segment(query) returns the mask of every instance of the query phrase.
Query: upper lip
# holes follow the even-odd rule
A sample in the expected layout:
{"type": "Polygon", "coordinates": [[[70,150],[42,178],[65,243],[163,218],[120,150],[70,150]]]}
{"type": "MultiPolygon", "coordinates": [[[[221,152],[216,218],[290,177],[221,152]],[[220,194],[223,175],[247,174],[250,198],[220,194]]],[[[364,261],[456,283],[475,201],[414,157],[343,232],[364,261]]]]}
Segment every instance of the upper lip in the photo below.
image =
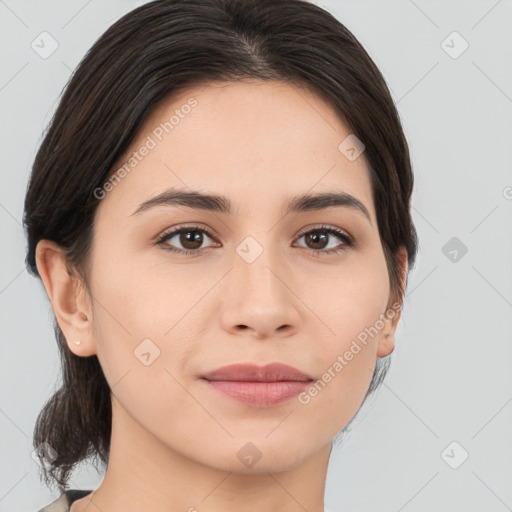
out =
{"type": "Polygon", "coordinates": [[[314,379],[308,375],[291,366],[279,363],[272,363],[261,366],[251,363],[244,363],[242,364],[235,364],[219,368],[202,376],[203,379],[214,381],[236,381],[259,382],[296,381],[309,381],[314,379]]]}

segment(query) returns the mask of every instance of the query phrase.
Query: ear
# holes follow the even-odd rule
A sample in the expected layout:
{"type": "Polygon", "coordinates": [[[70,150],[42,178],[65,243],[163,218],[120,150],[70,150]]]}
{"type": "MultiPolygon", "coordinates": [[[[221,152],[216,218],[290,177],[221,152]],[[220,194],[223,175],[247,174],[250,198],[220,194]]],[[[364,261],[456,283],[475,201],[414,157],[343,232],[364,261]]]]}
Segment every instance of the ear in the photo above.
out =
{"type": "MultiPolygon", "coordinates": [[[[402,308],[403,297],[400,297],[400,300],[388,305],[388,308],[384,314],[383,321],[385,325],[380,334],[379,337],[377,353],[377,357],[385,357],[393,352],[395,344],[395,334],[401,314],[402,308]]],[[[403,290],[405,291],[405,286],[408,267],[408,254],[405,246],[401,246],[397,254],[397,258],[399,262],[399,266],[400,278],[403,290]]]]}
{"type": "Polygon", "coordinates": [[[36,264],[58,324],[63,333],[69,348],[75,355],[85,357],[97,353],[93,338],[92,319],[92,312],[88,295],[82,282],[77,275],[73,275],[67,270],[65,254],[62,249],[52,241],[46,240],[40,240],[36,247],[35,254],[36,264]],[[80,340],[80,344],[75,343],[80,340]]]}

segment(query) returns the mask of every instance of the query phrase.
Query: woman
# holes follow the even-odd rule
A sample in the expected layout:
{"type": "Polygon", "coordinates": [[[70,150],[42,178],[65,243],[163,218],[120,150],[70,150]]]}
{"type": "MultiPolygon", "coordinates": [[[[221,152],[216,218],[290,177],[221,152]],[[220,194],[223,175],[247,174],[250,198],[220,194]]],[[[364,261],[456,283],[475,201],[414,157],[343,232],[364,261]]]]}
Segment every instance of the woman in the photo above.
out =
{"type": "Polygon", "coordinates": [[[57,483],[62,496],[43,510],[102,511],[323,511],[326,473],[333,440],[349,426],[366,398],[378,388],[388,368],[409,270],[413,266],[418,244],[409,209],[413,181],[408,146],[393,102],[381,73],[353,35],[326,10],[302,0],[162,0],[143,5],[121,18],[95,43],[73,74],[35,159],[25,203],[28,269],[42,280],[55,314],[55,330],[63,366],[63,385],[40,411],[33,438],[47,484],[57,483]],[[74,465],[89,457],[98,458],[107,469],[101,485],[94,491],[67,488],[74,465]]]}

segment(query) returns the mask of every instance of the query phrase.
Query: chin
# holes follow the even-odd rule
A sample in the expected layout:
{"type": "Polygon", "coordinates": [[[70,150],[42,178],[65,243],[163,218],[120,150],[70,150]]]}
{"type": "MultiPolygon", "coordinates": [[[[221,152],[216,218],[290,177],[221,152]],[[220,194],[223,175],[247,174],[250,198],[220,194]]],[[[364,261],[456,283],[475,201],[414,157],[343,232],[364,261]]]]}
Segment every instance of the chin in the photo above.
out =
{"type": "Polygon", "coordinates": [[[273,443],[263,437],[253,441],[236,439],[231,441],[228,446],[219,447],[221,452],[217,451],[204,463],[222,471],[244,474],[265,474],[292,470],[309,458],[313,451],[313,446],[309,453],[305,448],[302,438],[295,443],[284,445],[282,440],[275,439],[273,443]]]}

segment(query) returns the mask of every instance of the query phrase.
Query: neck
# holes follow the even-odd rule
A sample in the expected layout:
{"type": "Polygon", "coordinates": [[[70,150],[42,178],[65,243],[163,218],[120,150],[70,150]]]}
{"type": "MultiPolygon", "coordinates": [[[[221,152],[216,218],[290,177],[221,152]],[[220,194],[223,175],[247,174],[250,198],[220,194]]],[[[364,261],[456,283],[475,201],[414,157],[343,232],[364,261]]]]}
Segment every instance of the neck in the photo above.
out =
{"type": "MultiPolygon", "coordinates": [[[[112,512],[138,512],[145,509],[154,512],[238,512],[242,510],[246,512],[295,512],[302,509],[311,512],[324,512],[323,502],[327,469],[331,448],[330,444],[324,446],[314,454],[297,464],[290,460],[281,460],[265,466],[264,457],[251,469],[247,469],[237,460],[224,469],[189,456],[185,450],[173,449],[151,435],[124,411],[117,407],[112,417],[112,434],[109,461],[103,482],[95,492],[73,503],[71,512],[89,512],[97,509],[112,512]]],[[[239,439],[233,442],[238,449],[246,443],[239,439]]],[[[213,438],[208,442],[215,443],[217,439],[213,438]]]]}

